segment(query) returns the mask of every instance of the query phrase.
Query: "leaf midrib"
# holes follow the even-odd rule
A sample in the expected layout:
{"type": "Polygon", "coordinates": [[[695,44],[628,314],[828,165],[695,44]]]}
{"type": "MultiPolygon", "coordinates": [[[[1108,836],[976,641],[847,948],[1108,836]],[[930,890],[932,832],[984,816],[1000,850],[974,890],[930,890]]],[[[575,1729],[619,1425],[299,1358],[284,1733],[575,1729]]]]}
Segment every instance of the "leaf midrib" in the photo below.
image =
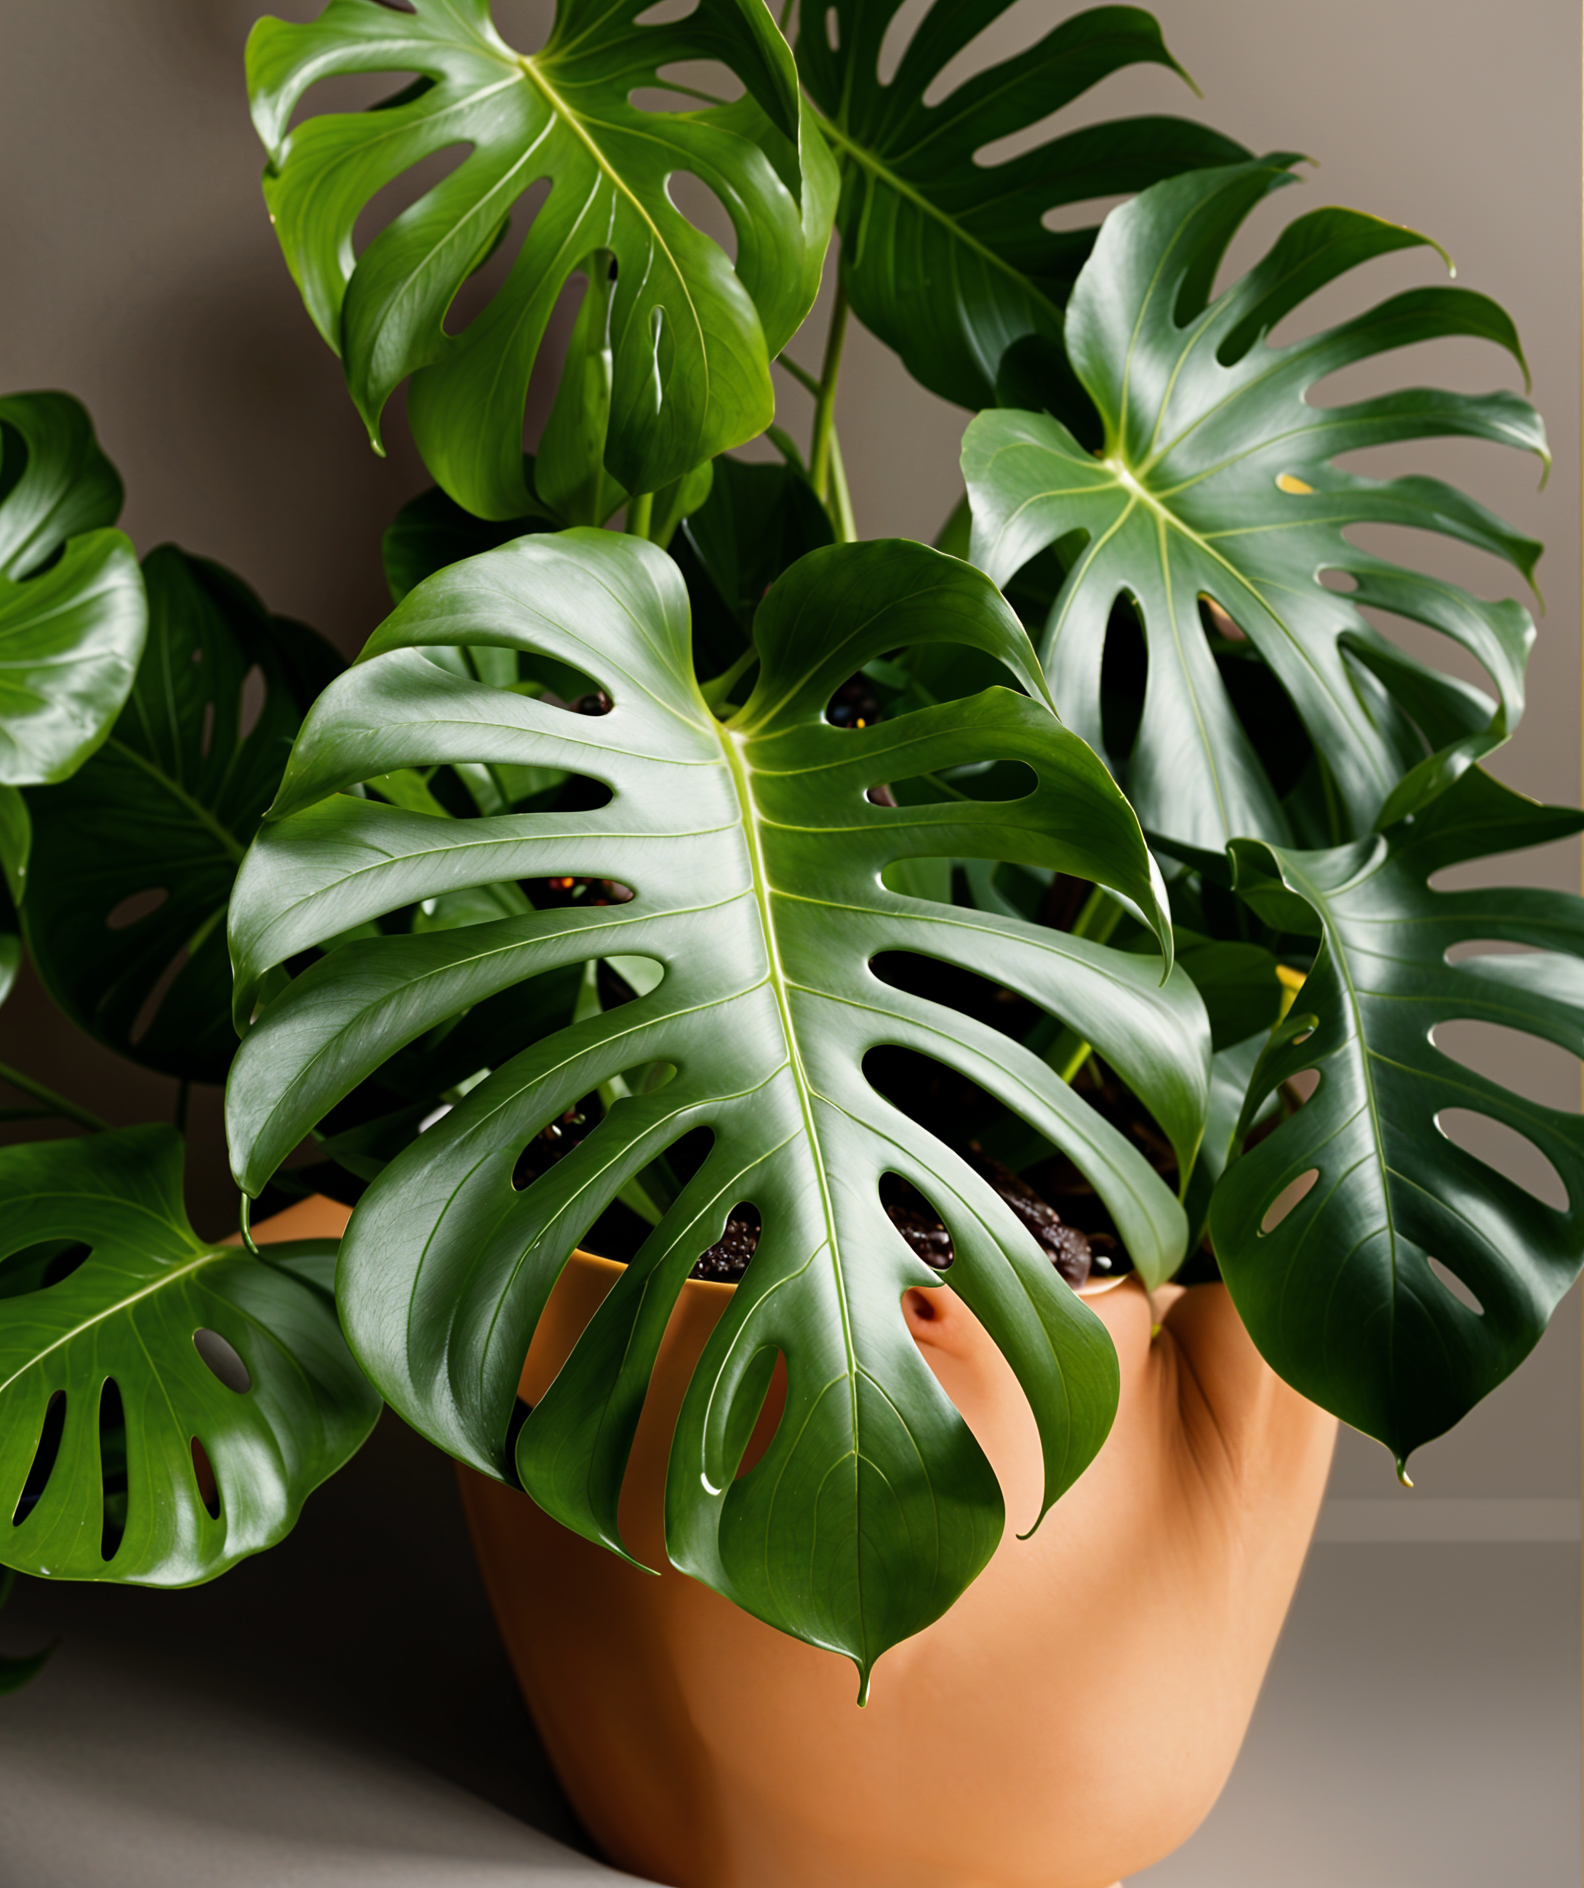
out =
{"type": "MultiPolygon", "coordinates": [[[[746,737],[727,727],[721,727],[719,737],[737,799],[750,869],[750,887],[758,911],[767,954],[766,982],[776,1004],[805,1135],[814,1155],[810,1163],[816,1179],[835,1279],[843,1348],[846,1360],[853,1461],[853,1501],[856,1540],[861,1544],[863,1536],[859,1438],[861,1430],[857,1387],[859,1368],[854,1344],[838,1233],[812,1105],[813,1087],[802,1064],[798,1039],[791,1015],[790,990],[794,987],[784,968],[772,909],[773,889],[745,751],[746,737]]],[[[855,1554],[854,1575],[858,1591],[857,1616],[864,1621],[862,1552],[855,1554]]]]}

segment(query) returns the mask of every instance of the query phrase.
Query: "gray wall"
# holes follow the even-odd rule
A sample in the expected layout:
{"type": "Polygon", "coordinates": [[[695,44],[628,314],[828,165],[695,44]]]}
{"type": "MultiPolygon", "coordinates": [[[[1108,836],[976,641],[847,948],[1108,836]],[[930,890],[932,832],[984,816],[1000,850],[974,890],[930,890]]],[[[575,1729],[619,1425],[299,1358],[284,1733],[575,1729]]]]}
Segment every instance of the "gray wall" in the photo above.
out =
{"type": "MultiPolygon", "coordinates": [[[[6,280],[0,387],[62,386],[86,400],[130,490],[125,523],[142,550],[168,538],[234,566],[276,609],[303,617],[352,650],[384,611],[377,533],[402,501],[425,482],[394,411],[386,461],[369,453],[331,357],[310,328],[277,253],[256,186],[261,157],[245,113],[240,58],[253,0],[52,0],[49,6],[10,2],[0,13],[0,233],[6,280]]],[[[1261,212],[1230,266],[1244,265],[1300,203],[1349,202],[1433,234],[1454,253],[1463,283],[1499,294],[1516,315],[1554,443],[1557,468],[1541,493],[1529,461],[1461,442],[1394,452],[1389,463],[1455,478],[1552,546],[1540,570],[1549,608],[1532,665],[1529,720],[1495,770],[1528,793],[1570,801],[1577,797],[1579,708],[1579,14],[1571,0],[1158,0],[1168,41],[1205,91],[1202,105],[1166,72],[1130,72],[1104,88],[1095,116],[1138,110],[1198,113],[1257,148],[1302,148],[1323,165],[1261,212]]],[[[1567,1306],[1531,1364],[1449,1439],[1425,1449],[1415,1468],[1422,1489],[1442,1495],[1576,1497],[1579,1477],[1578,1314],[1567,1306]]],[[[956,450],[964,416],[921,392],[861,333],[850,344],[839,415],[862,531],[932,536],[957,495],[956,450]]],[[[168,1085],[130,1073],[59,1028],[31,985],[0,1013],[0,1058],[28,1063],[122,1121],[167,1110],[168,1085]]],[[[1503,356],[1469,343],[1422,348],[1332,382],[1330,398],[1409,376],[1473,388],[1512,382],[1503,356]]],[[[214,1098],[200,1101],[194,1210],[208,1229],[230,1221],[214,1098]]],[[[1490,1064],[1541,1099],[1576,1106],[1578,1069],[1523,1045],[1490,1064]]],[[[1429,252],[1386,260],[1316,305],[1328,315],[1437,274],[1429,252]]],[[[1345,1438],[1335,1488],[1344,1495],[1390,1494],[1389,1468],[1380,1450],[1345,1438]]],[[[1065,10],[1050,0],[1024,0],[983,43],[1008,51],[1065,10]]],[[[1437,543],[1414,553],[1479,587],[1506,588],[1506,573],[1437,543]]],[[[1576,887],[1577,851],[1564,847],[1516,867],[1535,880],[1576,887]]],[[[538,7],[520,0],[500,14],[526,33],[538,7]]],[[[788,389],[786,424],[806,428],[807,399],[788,389]]],[[[815,362],[822,328],[817,318],[799,351],[815,362]]],[[[311,18],[317,0],[290,0],[279,12],[311,18]]]]}

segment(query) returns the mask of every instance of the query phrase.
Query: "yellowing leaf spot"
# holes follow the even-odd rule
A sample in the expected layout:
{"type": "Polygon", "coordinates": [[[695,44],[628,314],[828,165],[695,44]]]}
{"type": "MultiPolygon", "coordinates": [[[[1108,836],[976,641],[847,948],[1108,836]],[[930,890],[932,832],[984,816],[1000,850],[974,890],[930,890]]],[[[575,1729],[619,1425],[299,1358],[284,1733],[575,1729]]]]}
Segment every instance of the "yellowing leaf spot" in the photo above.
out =
{"type": "Polygon", "coordinates": [[[1276,480],[1277,488],[1286,493],[1302,495],[1312,493],[1315,488],[1290,473],[1282,473],[1276,480]]]}

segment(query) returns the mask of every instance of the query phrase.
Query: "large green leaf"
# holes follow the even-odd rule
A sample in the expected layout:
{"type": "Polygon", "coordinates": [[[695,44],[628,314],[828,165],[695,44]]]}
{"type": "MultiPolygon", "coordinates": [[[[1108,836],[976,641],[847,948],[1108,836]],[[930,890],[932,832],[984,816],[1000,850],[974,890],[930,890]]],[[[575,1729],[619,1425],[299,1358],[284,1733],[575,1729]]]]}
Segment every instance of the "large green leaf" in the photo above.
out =
{"type": "Polygon", "coordinates": [[[286,257],[314,321],[343,358],[351,394],[376,441],[380,411],[398,382],[411,374],[408,414],[430,472],[469,511],[503,519],[531,510],[521,454],[524,398],[549,316],[571,275],[617,273],[609,310],[610,410],[604,462],[626,490],[651,492],[765,428],[774,414],[769,361],[801,323],[816,293],[835,199],[834,167],[817,134],[804,130],[791,55],[760,0],[704,0],[677,24],[639,24],[649,0],[560,0],[550,40],[530,57],[511,50],[494,30],[486,0],[417,0],[410,14],[362,0],[334,0],[313,24],[261,20],[248,41],[248,73],[255,123],[270,154],[264,190],[286,257]],[[528,224],[506,282],[460,334],[443,326],[452,299],[541,179],[551,190],[528,224]],[[661,83],[660,68],[700,59],[721,62],[747,89],[738,101],[680,113],[641,110],[631,93],[661,83]],[[287,130],[298,101],[318,79],[363,71],[418,75],[416,83],[373,112],[321,116],[287,130]],[[353,228],[371,200],[425,157],[461,148],[461,162],[355,254],[353,228]],[[675,173],[693,174],[721,201],[737,237],[736,262],[676,209],[667,187],[675,173]]]}
{"type": "MultiPolygon", "coordinates": [[[[144,642],[146,615],[136,556],[126,536],[110,528],[121,507],[122,483],[98,445],[82,405],[63,393],[43,392],[0,397],[0,794],[5,788],[64,779],[99,745],[126,699],[144,642]]],[[[9,862],[16,848],[5,845],[3,855],[9,862]]]]}
{"type": "Polygon", "coordinates": [[[1431,805],[1388,831],[1333,850],[1300,852],[1245,839],[1233,849],[1242,894],[1279,924],[1307,911],[1323,942],[1301,993],[1256,1068],[1235,1147],[1257,1108],[1286,1080],[1312,1068],[1319,1087],[1301,1108],[1231,1164],[1212,1198],[1210,1228],[1223,1273],[1250,1334],[1277,1370],[1306,1395],[1387,1444],[1398,1458],[1450,1427],[1527,1356],[1580,1267],[1584,1182],[1584,1121],[1513,1094],[1434,1046],[1433,1030],[1461,1019],[1501,1025],[1584,1055],[1584,899],[1531,887],[1435,891],[1427,881],[1450,866],[1578,833],[1584,814],[1536,805],[1472,769],[1431,805]],[[1447,1138],[1437,1121],[1445,1109],[1469,1110],[1517,1131],[1547,1158],[1567,1186],[1568,1208],[1555,1210],[1447,1138]],[[1313,1172],[1308,1192],[1267,1232],[1260,1227],[1283,1191],[1313,1172]],[[1479,1301],[1474,1311],[1435,1274],[1436,1260],[1479,1301]],[[1487,948],[1448,962],[1454,946],[1487,948]],[[1501,946],[1533,947],[1523,954],[1493,954],[1501,946]]]}
{"type": "Polygon", "coordinates": [[[0,1149],[0,1560],[27,1573],[175,1587],[206,1580],[289,1533],[307,1496],[354,1453],[373,1426],[380,1404],[346,1350],[328,1290],[335,1243],[323,1241],[273,1248],[268,1262],[197,1238],[181,1206],[182,1142],[173,1129],[142,1126],[91,1137],[0,1149]],[[126,1462],[122,1512],[107,1512],[111,1444],[126,1462]],[[83,1244],[88,1256],[55,1282],[41,1261],[83,1244]],[[219,1500],[212,1514],[197,1479],[195,1440],[212,1469],[219,1500]]]}
{"type": "Polygon", "coordinates": [[[1364,447],[1446,434],[1487,439],[1546,455],[1542,425],[1528,402],[1509,392],[1472,396],[1415,387],[1332,408],[1309,404],[1307,392],[1339,367],[1441,335],[1484,336],[1523,360],[1510,319],[1486,297],[1444,285],[1409,290],[1338,326],[1272,347],[1264,337],[1309,295],[1359,262],[1426,239],[1347,209],[1323,208],[1294,220],[1258,265],[1206,304],[1224,248],[1253,205],[1290,178],[1281,170],[1252,165],[1190,174],[1159,185],[1110,215],[1069,306],[1064,333],[1074,369],[1104,419],[1104,446],[1092,455],[1052,416],[1006,411],[980,415],[968,428],[962,457],[974,513],[973,560],[1002,581],[1044,547],[1066,538],[1069,569],[1039,646],[1059,712],[1094,745],[1102,745],[1102,666],[1113,601],[1130,594],[1144,626],[1149,668],[1135,747],[1110,757],[1146,828],[1215,850],[1237,834],[1291,839],[1277,795],[1232,704],[1199,615],[1203,596],[1220,606],[1281,684],[1327,768],[1341,839],[1411,810],[1505,738],[1520,716],[1531,619],[1514,600],[1490,601],[1361,549],[1344,534],[1369,523],[1436,531],[1504,559],[1528,576],[1541,548],[1450,485],[1419,476],[1378,480],[1336,467],[1336,456],[1364,447]],[[1496,686],[1498,701],[1409,657],[1365,618],[1370,606],[1431,626],[1476,656],[1496,686]],[[1345,595],[1322,582],[1333,571],[1354,583],[1345,595]]]}
{"type": "Polygon", "coordinates": [[[1204,1105],[1207,1029],[1192,986],[1146,961],[1031,925],[888,890],[888,874],[917,856],[1020,858],[1115,886],[1169,938],[1154,868],[1131,812],[1095,757],[1049,713],[1026,635],[986,579],[956,560],[905,542],[832,547],[807,555],[775,585],[756,619],[760,682],[731,722],[714,720],[692,678],[687,598],[675,564],[641,541],[583,530],[530,538],[446,571],[414,590],[306,721],[276,807],[245,862],[232,909],[239,1020],[249,1017],[261,978],[314,942],[402,904],[494,880],[559,874],[615,879],[635,893],[627,903],[536,912],[447,934],[350,942],[294,980],[244,1036],[227,1095],[234,1169],[252,1193],[329,1104],[420,1030],[526,977],[598,955],[653,959],[662,972],[643,996],[573,1024],[505,1063],[378,1175],[353,1217],[337,1286],[351,1342],[376,1383],[413,1424],[466,1462],[522,1481],[551,1514],[618,1551],[617,1491],[661,1331],[685,1276],[739,1201],[759,1207],[764,1237],[687,1394],[672,1454],[666,1539],[672,1559],[763,1619],[869,1666],[885,1647],[939,1615],[985,1563],[1002,1526],[995,1478],[906,1333],[903,1289],[938,1282],[895,1232],[877,1197],[883,1173],[909,1178],[941,1209],[958,1253],[949,1277],[1010,1358],[1040,1422],[1052,1501],[1100,1446],[1114,1405],[1116,1364],[1103,1333],[985,1181],[872,1089],[863,1057],[883,1043],[917,1048],[1002,1097],[1091,1175],[1142,1265],[1168,1270],[1183,1249],[1182,1210],[1131,1146],[1013,1039],[881,981],[869,966],[880,952],[911,951],[993,975],[1086,1029],[1190,1158],[1204,1105]],[[567,1255],[623,1183],[696,1127],[711,1145],[511,1448],[513,1396],[534,1324],[567,1255]],[[369,774],[465,757],[559,767],[609,784],[609,803],[588,811],[440,822],[346,794],[369,774]],[[906,642],[955,642],[991,652],[1020,684],[855,731],[824,719],[833,692],[868,659],[906,642]],[[575,716],[440,669],[425,652],[461,642],[528,651],[586,669],[615,705],[601,718],[575,716]],[[1035,783],[1013,800],[884,807],[866,798],[870,786],[976,758],[1023,762],[1035,783]],[[545,1124],[615,1076],[671,1068],[670,1081],[635,1084],[580,1146],[520,1194],[512,1185],[518,1156],[545,1124]],[[778,1350],[788,1363],[788,1411],[761,1466],[732,1478],[778,1350]]]}
{"type": "Polygon", "coordinates": [[[974,74],[933,105],[925,95],[953,59],[1012,6],[1014,0],[936,0],[919,21],[889,83],[879,79],[880,51],[903,0],[835,0],[833,5],[804,3],[797,49],[799,67],[844,167],[838,219],[842,237],[842,277],[855,312],[929,390],[968,408],[991,406],[1001,359],[1012,344],[1033,336],[1053,366],[1060,362],[1061,308],[1096,235],[1093,228],[1049,230],[1041,219],[1062,206],[1132,191],[1191,167],[1246,159],[1246,148],[1193,122],[1167,117],[1138,118],[1077,128],[994,165],[978,161],[982,149],[1039,123],[1121,68],[1146,61],[1180,72],[1150,14],[1132,7],[1098,7],[1072,16],[1018,55],[974,74]]]}
{"type": "Polygon", "coordinates": [[[255,595],[221,568],[166,545],[151,553],[144,566],[150,613],[149,639],[132,694],[106,742],[69,781],[30,793],[38,870],[24,909],[24,936],[46,987],[70,1020],[119,1052],[162,1072],[191,1079],[222,1082],[235,1047],[229,1020],[230,971],[223,926],[230,887],[245,848],[275,791],[303,708],[340,664],[330,647],[301,626],[268,617],[255,595]],[[249,676],[260,694],[256,720],[243,732],[249,676]]]}

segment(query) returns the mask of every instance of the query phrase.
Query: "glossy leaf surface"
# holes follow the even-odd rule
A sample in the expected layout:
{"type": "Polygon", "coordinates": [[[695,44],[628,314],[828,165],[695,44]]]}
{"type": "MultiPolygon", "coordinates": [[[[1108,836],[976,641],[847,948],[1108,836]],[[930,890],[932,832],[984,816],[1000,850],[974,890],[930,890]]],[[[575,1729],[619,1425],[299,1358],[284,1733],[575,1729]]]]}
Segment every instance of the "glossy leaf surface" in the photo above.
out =
{"type": "Polygon", "coordinates": [[[396,12],[367,0],[333,0],[315,23],[258,22],[248,43],[248,72],[255,124],[270,154],[264,190],[287,260],[317,327],[343,358],[349,389],[373,437],[391,391],[410,374],[409,419],[429,471],[468,511],[499,520],[530,510],[521,461],[525,393],[554,304],[574,271],[618,267],[610,304],[610,411],[604,463],[625,489],[651,492],[763,429],[774,413],[768,362],[802,321],[817,289],[834,201],[834,169],[816,134],[804,135],[793,58],[760,0],[704,0],[679,23],[639,25],[649,0],[561,0],[549,41],[530,57],[514,52],[496,32],[485,0],[417,0],[412,12],[396,12]],[[747,90],[737,102],[681,112],[640,110],[629,95],[660,84],[661,67],[700,59],[722,63],[747,90]],[[287,130],[297,103],[320,78],[373,71],[417,80],[374,112],[319,116],[287,130]],[[368,204],[421,160],[439,152],[460,157],[452,170],[355,253],[353,228],[368,204]],[[503,285],[459,334],[444,327],[453,297],[516,217],[515,258],[503,285]],[[676,172],[694,175],[720,200],[736,234],[736,262],[674,207],[667,183],[676,172]],[[550,195],[529,214],[528,193],[546,180],[550,195]]]}
{"type": "Polygon", "coordinates": [[[1255,1070],[1240,1133],[1280,1083],[1312,1068],[1319,1085],[1302,1107],[1230,1165],[1211,1202],[1210,1228],[1224,1276],[1249,1333],[1275,1368],[1306,1395],[1385,1443],[1399,1460],[1451,1426],[1522,1361],[1580,1268],[1584,1121],[1518,1096],[1435,1046],[1433,1031],[1459,1019],[1503,1026],[1584,1055],[1584,899],[1532,887],[1434,891],[1426,881],[1449,866],[1578,833],[1584,814],[1536,805],[1473,770],[1410,821],[1342,848],[1306,853],[1243,840],[1234,849],[1242,894],[1282,922],[1306,910],[1323,939],[1312,971],[1255,1070]],[[1437,1119],[1446,1109],[1468,1110],[1513,1129],[1548,1159],[1567,1187],[1566,1210],[1548,1205],[1447,1138],[1437,1119]],[[1283,1191],[1312,1172],[1318,1177],[1269,1232],[1260,1227],[1283,1191]],[[1479,1302],[1474,1311],[1435,1273],[1431,1260],[1445,1267],[1479,1302]],[[1448,962],[1452,948],[1486,946],[1448,962]]]}
{"type": "Polygon", "coordinates": [[[179,1587],[206,1580],[289,1533],[308,1494],[350,1457],[371,1429],[380,1405],[345,1348],[329,1292],[333,1241],[272,1248],[269,1262],[197,1239],[181,1206],[182,1142],[173,1129],[140,1127],[77,1139],[0,1149],[0,1557],[9,1566],[43,1576],[179,1587]],[[125,1511],[106,1515],[111,1440],[125,1459],[125,1511]],[[52,1283],[37,1258],[78,1244],[90,1248],[80,1263],[52,1283]],[[219,1497],[212,1514],[197,1479],[194,1439],[211,1466],[219,1497]],[[107,1406],[117,1402],[120,1421],[107,1424],[107,1406]]]}
{"type": "Polygon", "coordinates": [[[1100,1446],[1115,1402],[1115,1359],[1101,1330],[984,1180],[869,1087],[863,1056],[887,1042],[919,1049],[1003,1097],[1089,1173],[1143,1263],[1169,1269],[1183,1249],[1182,1209],[1132,1147],[1013,1039],[883,982],[869,966],[880,951],[912,951],[978,969],[993,951],[999,977],[1088,1030],[1190,1156],[1204,1103],[1207,1030],[1192,988],[1156,963],[1005,919],[887,890],[896,862],[939,856],[1019,857],[1114,884],[1167,932],[1155,871],[1132,814],[1096,759],[1049,714],[1025,634],[987,581],[960,562],[905,542],[835,547],[806,556],[773,588],[756,621],[759,685],[730,723],[714,720],[690,676],[687,598],[675,565],[643,541],[575,530],[528,539],[445,572],[413,592],[304,724],[277,806],[244,865],[231,920],[241,1019],[262,976],[309,944],[403,903],[494,880],[561,874],[616,879],[635,896],[609,908],[543,910],[446,934],[349,943],[296,979],[245,1035],[227,1094],[233,1163],[251,1192],[335,1098],[423,1029],[530,976],[599,955],[652,960],[663,973],[641,997],[579,1021],[502,1064],[373,1181],[345,1240],[337,1290],[353,1349],[404,1417],[462,1460],[509,1478],[513,1396],[535,1321],[568,1254],[625,1180],[697,1127],[712,1143],[517,1439],[514,1467],[536,1500],[569,1525],[617,1550],[616,1495],[660,1334],[687,1273],[741,1200],[758,1206],[765,1233],[689,1391],[673,1448],[666,1535],[672,1559],[762,1618],[869,1667],[883,1649],[941,1613],[981,1568],[1001,1530],[1001,1498],[983,1456],[919,1357],[900,1311],[905,1288],[938,1282],[893,1230],[877,1194],[888,1171],[923,1188],[950,1225],[958,1256],[949,1277],[1006,1352],[1036,1412],[1053,1501],[1100,1446]],[[463,757],[555,766],[608,784],[609,803],[587,811],[440,822],[348,795],[370,773],[463,757]],[[833,692],[868,659],[900,644],[939,641],[986,650],[1031,694],[1000,689],[858,732],[824,719],[833,692]],[[614,705],[604,717],[575,716],[441,670],[425,651],[459,642],[550,656],[588,671],[614,705]],[[1023,761],[1036,783],[1009,802],[878,806],[871,785],[978,758],[1023,761]],[[669,1081],[638,1081],[575,1150],[521,1193],[512,1184],[518,1156],[547,1122],[615,1076],[672,1070],[669,1081]],[[776,1351],[788,1361],[789,1409],[762,1464],[732,1479],[776,1351]]]}
{"type": "Polygon", "coordinates": [[[1014,0],[936,0],[919,21],[889,82],[880,81],[881,52],[902,0],[804,1],[797,62],[844,170],[839,211],[843,276],[854,311],[929,390],[970,409],[993,405],[1001,357],[1012,344],[1031,336],[1059,358],[1062,307],[1095,236],[1093,227],[1049,230],[1041,219],[1067,205],[1137,190],[1190,167],[1246,159],[1244,147],[1198,124],[1170,117],[1137,118],[1071,129],[1019,155],[986,164],[984,148],[1038,124],[1117,71],[1142,62],[1178,70],[1150,13],[1131,7],[1096,7],[1067,18],[1021,54],[968,76],[935,103],[925,97],[958,55],[1007,12],[1014,0]]]}
{"type": "MultiPolygon", "coordinates": [[[[121,509],[121,480],[97,444],[88,416],[79,403],[63,393],[43,392],[0,397],[0,789],[65,779],[103,740],[127,696],[144,642],[146,614],[136,555],[124,534],[109,528],[121,509]]],[[[7,825],[17,824],[13,801],[7,825]]]]}
{"type": "Polygon", "coordinates": [[[151,553],[144,566],[151,617],[149,640],[130,699],[98,752],[70,781],[30,795],[38,870],[24,910],[24,932],[40,975],[60,1008],[77,1026],[146,1066],[181,1077],[221,1083],[234,1051],[224,919],[231,885],[245,848],[276,789],[303,708],[340,664],[333,650],[301,626],[268,617],[255,595],[220,568],[166,545],[151,553]]]}
{"type": "Polygon", "coordinates": [[[1449,285],[1408,290],[1335,327],[1272,347],[1264,337],[1311,294],[1356,264],[1426,239],[1347,209],[1322,208],[1292,221],[1259,264],[1206,305],[1215,269],[1244,216],[1287,174],[1252,165],[1192,173],[1157,186],[1110,216],[1067,310],[1065,335],[1074,370],[1104,419],[1105,443],[1096,457],[1048,414],[984,413],[969,426],[962,457],[974,513],[973,559],[1001,582],[1048,544],[1083,533],[1038,646],[1059,712],[1094,745],[1103,745],[1101,690],[1108,621],[1118,595],[1131,594],[1143,623],[1149,667],[1135,746],[1110,757],[1146,829],[1214,850],[1242,833],[1287,842],[1287,817],[1233,705],[1199,616],[1202,596],[1218,605],[1277,678],[1328,770],[1342,839],[1414,809],[1505,738],[1520,717],[1531,618],[1514,600],[1492,601],[1359,548],[1345,535],[1352,527],[1382,523],[1439,532],[1531,573],[1540,548],[1455,488],[1426,477],[1373,478],[1336,466],[1336,456],[1373,445],[1460,434],[1547,455],[1539,418],[1525,400],[1506,391],[1477,396],[1414,387],[1332,408],[1308,404],[1307,392],[1337,368],[1443,335],[1487,337],[1523,361],[1511,320],[1488,298],[1449,285]],[[1469,651],[1491,676],[1497,700],[1412,658],[1364,617],[1368,606],[1432,627],[1469,651]],[[1333,571],[1355,586],[1343,594],[1321,582],[1333,571]]]}

